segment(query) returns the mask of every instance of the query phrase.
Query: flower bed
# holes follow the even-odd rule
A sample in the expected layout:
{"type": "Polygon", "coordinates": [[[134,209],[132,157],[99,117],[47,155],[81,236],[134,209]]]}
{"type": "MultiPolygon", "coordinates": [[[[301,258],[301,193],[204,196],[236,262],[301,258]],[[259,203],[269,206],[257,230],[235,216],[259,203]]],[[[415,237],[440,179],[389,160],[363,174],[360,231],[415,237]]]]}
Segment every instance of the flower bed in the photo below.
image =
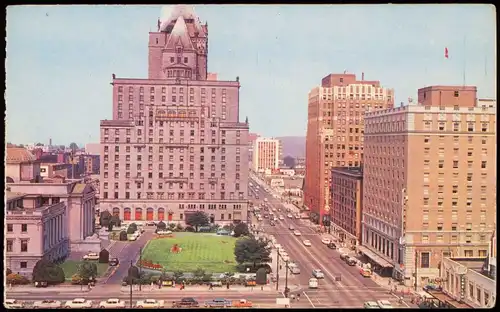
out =
{"type": "Polygon", "coordinates": [[[163,270],[163,266],[162,265],[158,263],[154,263],[150,260],[149,260],[144,259],[139,262],[139,266],[153,270],[163,270]]]}

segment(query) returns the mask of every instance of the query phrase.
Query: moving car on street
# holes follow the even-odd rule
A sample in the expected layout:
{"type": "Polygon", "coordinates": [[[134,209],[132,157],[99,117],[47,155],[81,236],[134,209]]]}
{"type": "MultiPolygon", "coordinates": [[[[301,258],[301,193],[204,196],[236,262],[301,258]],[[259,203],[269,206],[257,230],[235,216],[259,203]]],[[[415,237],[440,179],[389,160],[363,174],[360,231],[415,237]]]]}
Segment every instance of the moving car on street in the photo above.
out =
{"type": "Polygon", "coordinates": [[[312,246],[311,242],[309,240],[305,240],[304,239],[303,244],[308,247],[312,246]]]}
{"type": "Polygon", "coordinates": [[[42,301],[38,301],[34,302],[33,307],[33,308],[37,309],[39,308],[50,309],[61,308],[62,306],[62,305],[61,301],[53,300],[40,300],[42,301]]]}
{"type": "Polygon", "coordinates": [[[205,307],[213,308],[222,307],[224,308],[233,306],[232,305],[232,301],[223,299],[224,298],[215,298],[217,299],[210,300],[205,302],[205,307]]]}
{"type": "Polygon", "coordinates": [[[326,246],[329,248],[335,250],[336,248],[336,247],[335,243],[331,242],[326,246]]]}
{"type": "Polygon", "coordinates": [[[250,308],[254,305],[253,304],[252,302],[245,299],[239,299],[241,300],[236,300],[232,302],[232,307],[239,308],[250,308]]]}
{"type": "Polygon", "coordinates": [[[6,299],[4,305],[7,309],[19,309],[24,308],[24,303],[21,301],[14,299],[6,299]]]}
{"type": "Polygon", "coordinates": [[[111,258],[109,261],[109,266],[118,266],[119,262],[118,258],[111,258]]]}
{"type": "Polygon", "coordinates": [[[364,308],[367,309],[380,309],[380,308],[377,302],[373,301],[368,301],[364,303],[364,308]]]}
{"type": "Polygon", "coordinates": [[[295,236],[301,236],[301,232],[297,230],[295,230],[294,233],[295,236]]]}
{"type": "Polygon", "coordinates": [[[292,214],[290,212],[288,215],[287,213],[287,217],[291,219],[292,218],[293,218],[292,214]]]}
{"type": "Polygon", "coordinates": [[[317,289],[318,287],[318,280],[315,278],[310,278],[308,284],[310,289],[317,289]]]}
{"type": "Polygon", "coordinates": [[[99,260],[99,254],[94,252],[90,252],[92,253],[89,253],[85,255],[84,255],[83,259],[86,260],[99,260]]]}
{"type": "Polygon", "coordinates": [[[280,220],[284,220],[285,219],[283,215],[280,215],[279,218],[280,220]]]}
{"type": "Polygon", "coordinates": [[[290,224],[289,226],[289,230],[294,231],[295,230],[294,226],[290,224]]]}
{"type": "Polygon", "coordinates": [[[111,298],[100,302],[99,306],[101,309],[108,308],[125,308],[126,303],[123,301],[117,298],[111,298]]]}
{"type": "Polygon", "coordinates": [[[364,277],[371,277],[372,273],[370,269],[366,268],[361,268],[360,270],[360,274],[364,277]]]}
{"type": "Polygon", "coordinates": [[[378,300],[377,303],[381,309],[391,309],[393,308],[391,304],[388,300],[378,300]]]}
{"type": "Polygon", "coordinates": [[[324,274],[320,269],[316,269],[312,271],[312,276],[318,279],[324,279],[324,274]]]}
{"type": "Polygon", "coordinates": [[[179,301],[173,301],[172,303],[172,307],[175,308],[192,307],[197,308],[195,307],[199,307],[199,303],[194,298],[190,297],[187,297],[183,298],[179,301]]]}
{"type": "Polygon", "coordinates": [[[322,240],[321,240],[323,244],[327,245],[330,244],[331,241],[330,238],[324,237],[322,237],[322,240]]]}
{"type": "Polygon", "coordinates": [[[145,300],[140,300],[136,302],[136,308],[163,308],[164,306],[164,302],[163,300],[149,299],[143,299],[145,300]]]}
{"type": "Polygon", "coordinates": [[[66,308],[88,308],[88,309],[92,308],[92,301],[88,300],[84,298],[76,298],[72,300],[66,302],[65,307],[66,308]]]}

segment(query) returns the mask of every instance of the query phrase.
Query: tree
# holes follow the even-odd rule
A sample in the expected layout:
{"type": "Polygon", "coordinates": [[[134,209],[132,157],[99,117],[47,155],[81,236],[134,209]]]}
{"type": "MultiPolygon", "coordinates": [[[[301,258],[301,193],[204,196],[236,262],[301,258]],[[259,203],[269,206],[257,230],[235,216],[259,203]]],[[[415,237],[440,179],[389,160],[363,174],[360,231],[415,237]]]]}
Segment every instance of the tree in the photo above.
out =
{"type": "Polygon", "coordinates": [[[163,221],[161,221],[155,226],[157,226],[157,230],[165,230],[167,226],[163,221]]]}
{"type": "Polygon", "coordinates": [[[117,227],[121,226],[121,221],[118,215],[112,215],[110,220],[110,223],[114,224],[113,225],[113,226],[117,226],[117,227]]]}
{"type": "Polygon", "coordinates": [[[197,268],[193,273],[194,277],[199,280],[201,280],[205,274],[205,271],[201,268],[197,268]]]}
{"type": "Polygon", "coordinates": [[[114,222],[109,222],[108,225],[108,232],[112,232],[114,224],[112,223],[114,222]]]}
{"type": "Polygon", "coordinates": [[[209,224],[209,219],[207,214],[201,211],[196,211],[195,213],[191,214],[188,215],[186,221],[187,224],[192,226],[195,227],[196,231],[197,233],[198,231],[199,226],[205,226],[209,224]]]}
{"type": "Polygon", "coordinates": [[[267,284],[267,273],[265,268],[259,268],[256,273],[256,283],[259,285],[263,285],[267,284]]]}
{"type": "Polygon", "coordinates": [[[185,273],[179,270],[178,270],[174,272],[173,275],[175,281],[178,282],[179,282],[184,274],[185,273]]]}
{"type": "Polygon", "coordinates": [[[80,277],[83,283],[85,283],[96,278],[98,273],[97,270],[97,265],[95,262],[85,261],[79,266],[78,270],[78,274],[80,277]]]}
{"type": "Polygon", "coordinates": [[[69,148],[73,151],[79,150],[78,149],[78,145],[76,143],[72,142],[71,144],[70,142],[69,148]]]}
{"type": "Polygon", "coordinates": [[[129,226],[127,229],[127,232],[125,233],[130,234],[134,234],[136,230],[132,227],[129,226]]]}
{"type": "Polygon", "coordinates": [[[57,284],[65,282],[65,278],[64,271],[58,266],[50,261],[45,259],[40,259],[35,265],[33,271],[32,277],[33,282],[46,282],[49,284],[57,284]]]}
{"type": "Polygon", "coordinates": [[[140,272],[137,266],[130,266],[128,270],[128,276],[134,279],[136,279],[140,278],[140,272]]]}
{"type": "Polygon", "coordinates": [[[257,240],[251,237],[245,237],[239,239],[236,243],[234,251],[235,256],[235,260],[240,264],[247,263],[252,263],[254,267],[259,263],[266,263],[271,262],[270,254],[270,250],[267,249],[267,242],[257,240]]]}
{"type": "Polygon", "coordinates": [[[239,223],[234,227],[233,232],[234,230],[234,237],[236,237],[245,236],[249,234],[249,232],[248,225],[245,223],[239,223]]]}
{"type": "Polygon", "coordinates": [[[99,221],[101,226],[107,227],[112,217],[111,213],[108,211],[105,211],[101,212],[99,221]]]}
{"type": "Polygon", "coordinates": [[[122,241],[126,241],[128,240],[127,233],[126,231],[121,231],[120,233],[119,240],[122,241]]]}
{"type": "Polygon", "coordinates": [[[128,228],[130,229],[131,227],[133,230],[133,232],[132,233],[136,231],[137,231],[138,228],[136,223],[131,223],[128,228]]]}
{"type": "Polygon", "coordinates": [[[99,254],[99,263],[109,263],[109,251],[105,250],[107,249],[102,249],[100,253],[99,254]]]}
{"type": "Polygon", "coordinates": [[[291,156],[287,155],[289,156],[284,157],[283,162],[287,167],[293,169],[295,166],[295,159],[291,156]]]}

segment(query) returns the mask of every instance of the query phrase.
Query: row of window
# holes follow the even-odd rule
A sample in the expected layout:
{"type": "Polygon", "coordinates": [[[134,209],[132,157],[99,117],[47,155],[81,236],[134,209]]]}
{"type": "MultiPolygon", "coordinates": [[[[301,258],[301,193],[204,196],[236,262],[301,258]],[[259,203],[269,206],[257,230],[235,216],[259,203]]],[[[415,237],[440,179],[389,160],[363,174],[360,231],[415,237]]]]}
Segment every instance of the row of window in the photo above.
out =
{"type": "MultiPolygon", "coordinates": [[[[220,164],[221,168],[221,171],[225,171],[226,167],[225,160],[226,162],[225,156],[221,156],[220,164]]],[[[119,163],[114,163],[114,171],[118,170],[122,167],[119,163]]],[[[125,170],[130,171],[131,167],[130,163],[125,163],[125,170]]],[[[189,170],[194,172],[195,168],[195,164],[189,164],[189,170]]],[[[159,172],[164,170],[164,164],[160,163],[158,167],[159,172]]],[[[168,166],[168,170],[174,170],[174,163],[170,163],[168,166]]],[[[104,165],[104,170],[109,170],[107,160],[106,158],[104,165]]],[[[199,166],[199,170],[205,170],[205,164],[201,163],[199,166]]],[[[142,164],[137,164],[136,167],[138,171],[142,171],[142,164]]],[[[178,170],[184,170],[184,164],[178,164],[178,170]]],[[[216,164],[212,164],[210,167],[212,172],[216,170],[216,164]]],[[[153,163],[149,163],[148,166],[148,170],[153,170],[153,163]]],[[[236,156],[235,162],[240,164],[240,156],[236,156]]],[[[163,161],[163,157],[159,157],[159,161],[161,162],[163,161]]],[[[199,162],[204,162],[203,157],[199,162]]],[[[211,162],[215,162],[215,159],[212,158],[211,162]]],[[[190,158],[190,161],[193,162],[195,160],[190,158]]],[[[148,161],[152,162],[152,159],[148,161]]]]}
{"type": "MultiPolygon", "coordinates": [[[[472,122],[468,122],[467,125],[467,132],[472,132],[476,131],[476,124],[472,122]]],[[[457,122],[453,122],[453,126],[452,130],[455,132],[461,131],[461,123],[457,122]]],[[[487,123],[481,123],[481,127],[480,128],[481,132],[488,132],[489,130],[489,124],[487,123]]],[[[441,122],[438,125],[437,129],[440,131],[447,131],[446,124],[447,123],[441,122]]],[[[425,122],[424,125],[424,130],[428,131],[433,130],[432,123],[430,122],[425,122]]]]}
{"type": "MultiPolygon", "coordinates": [[[[435,227],[437,231],[443,231],[445,226],[444,227],[444,222],[438,222],[435,227]]],[[[458,231],[458,223],[452,223],[451,226],[451,231],[458,231]]],[[[429,223],[424,221],[422,224],[422,229],[424,230],[428,230],[429,228],[429,223]]],[[[466,223],[466,231],[472,231],[472,223],[466,223]]],[[[482,230],[486,229],[486,223],[480,223],[478,227],[482,230]]],[[[424,220],[426,216],[427,218],[428,216],[429,215],[424,215],[424,220]]],[[[485,235],[483,238],[485,239],[485,235]]]]}
{"type": "Polygon", "coordinates": [[[125,192],[125,197],[120,197],[120,192],[114,192],[112,198],[108,197],[108,193],[106,190],[103,194],[103,199],[157,199],[162,200],[166,199],[171,200],[182,200],[186,199],[193,200],[197,199],[200,200],[208,199],[215,200],[224,200],[245,199],[244,192],[238,192],[238,198],[236,198],[234,192],[230,192],[226,198],[226,192],[220,192],[220,197],[218,198],[216,197],[216,193],[210,193],[206,197],[207,193],[201,192],[202,193],[189,192],[186,193],[182,192],[170,192],[165,194],[164,192],[146,192],[146,197],[143,197],[143,192],[136,192],[135,197],[131,197],[135,194],[130,192],[125,192]]]}
{"type": "MultiPolygon", "coordinates": [[[[175,178],[177,177],[182,178],[184,177],[184,172],[180,172],[175,176],[173,172],[168,172],[168,176],[164,176],[162,171],[158,174],[158,178],[175,178]]],[[[142,179],[145,177],[142,177],[142,172],[137,172],[135,177],[134,178],[142,179]]],[[[114,171],[114,178],[116,179],[120,178],[120,175],[118,171],[114,171]]],[[[200,179],[204,179],[205,177],[205,173],[200,171],[199,175],[200,179]]],[[[226,173],[222,172],[220,176],[222,180],[226,179],[226,173]]],[[[125,176],[127,179],[131,178],[131,173],[126,171],[125,176]]],[[[190,179],[194,179],[194,172],[189,172],[189,177],[190,179]]],[[[153,179],[153,174],[152,172],[148,172],[148,177],[149,179],[153,179]]],[[[211,172],[210,174],[210,178],[216,178],[215,172],[211,172]]],[[[107,179],[109,175],[108,176],[108,172],[104,172],[104,178],[107,179]]],[[[236,165],[236,171],[240,171],[240,165],[236,165]]],[[[235,174],[239,174],[238,172],[235,174]]]]}
{"type": "MultiPolygon", "coordinates": [[[[174,187],[174,183],[165,183],[165,185],[168,185],[168,189],[173,189],[174,187]]],[[[240,183],[235,183],[234,185],[234,189],[238,191],[239,189],[240,191],[240,183]]],[[[204,190],[205,188],[205,184],[200,182],[199,186],[199,190],[204,190]]],[[[119,182],[115,182],[114,185],[114,189],[120,189],[120,185],[119,182]]],[[[125,185],[125,189],[130,189],[131,183],[126,181],[125,185]]],[[[216,185],[212,183],[210,185],[209,183],[211,191],[216,189],[216,185]]],[[[225,190],[226,184],[221,182],[220,187],[221,190],[225,190]]],[[[188,189],[194,189],[194,183],[189,183],[188,185],[188,189]]],[[[148,189],[152,189],[153,188],[153,184],[152,182],[148,182],[148,189]]],[[[163,187],[164,183],[158,183],[158,189],[163,189],[163,187]]],[[[103,187],[104,189],[108,189],[108,182],[104,182],[103,187]]],[[[142,183],[136,183],[136,187],[139,189],[142,188],[142,183]]],[[[184,189],[183,184],[179,184],[179,189],[184,189]]]]}
{"type": "MultiPolygon", "coordinates": [[[[177,93],[177,88],[178,87],[175,86],[171,87],[170,93],[175,94],[177,93]]],[[[154,87],[150,87],[149,89],[151,94],[154,94],[157,90],[159,90],[154,87]]],[[[166,95],[167,91],[167,87],[161,87],[161,93],[166,95]]],[[[213,98],[216,94],[216,88],[211,88],[211,93],[213,98]]],[[[134,91],[134,87],[129,85],[128,89],[129,93],[133,93],[134,91]]],[[[206,88],[200,88],[200,91],[202,95],[206,94],[206,88]]],[[[189,88],[189,94],[194,94],[195,92],[195,88],[189,88]]],[[[119,86],[118,89],[118,93],[123,93],[123,86],[119,86]]],[[[225,88],[221,89],[221,91],[224,96],[227,94],[227,90],[225,88]]],[[[179,87],[179,93],[182,94],[184,93],[184,87],[179,87]]],[[[139,89],[139,93],[142,94],[144,93],[144,87],[140,87],[139,89]]]]}

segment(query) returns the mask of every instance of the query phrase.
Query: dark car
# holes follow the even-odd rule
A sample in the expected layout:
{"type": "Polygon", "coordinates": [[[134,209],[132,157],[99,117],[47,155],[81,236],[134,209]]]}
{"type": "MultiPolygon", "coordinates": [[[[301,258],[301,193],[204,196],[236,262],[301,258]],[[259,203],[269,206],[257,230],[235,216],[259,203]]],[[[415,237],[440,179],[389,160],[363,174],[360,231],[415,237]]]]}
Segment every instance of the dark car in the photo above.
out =
{"type": "Polygon", "coordinates": [[[332,242],[331,242],[327,245],[328,247],[329,248],[335,250],[336,249],[336,245],[332,242]]]}
{"type": "Polygon", "coordinates": [[[119,262],[118,258],[111,258],[109,261],[109,266],[118,266],[119,262]]]}
{"type": "Polygon", "coordinates": [[[198,307],[199,305],[198,301],[191,297],[185,297],[187,298],[183,298],[179,301],[173,301],[172,303],[172,307],[198,307]]]}

